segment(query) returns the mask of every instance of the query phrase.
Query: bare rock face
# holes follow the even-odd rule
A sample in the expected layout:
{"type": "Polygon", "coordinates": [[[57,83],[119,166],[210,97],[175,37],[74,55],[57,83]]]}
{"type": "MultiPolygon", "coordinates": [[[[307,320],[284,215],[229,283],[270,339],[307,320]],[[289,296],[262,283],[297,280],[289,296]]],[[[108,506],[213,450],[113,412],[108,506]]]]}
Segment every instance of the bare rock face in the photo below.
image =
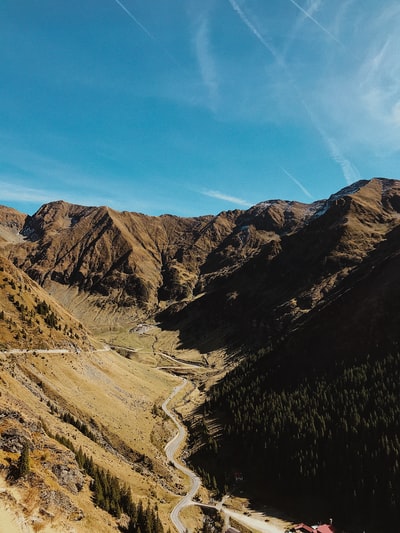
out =
{"type": "Polygon", "coordinates": [[[67,488],[71,493],[76,493],[82,490],[84,482],[84,477],[80,471],[76,468],[76,464],[72,466],[67,464],[61,463],[56,463],[51,466],[51,470],[58,480],[59,484],[67,488]]]}
{"type": "Polygon", "coordinates": [[[22,230],[27,216],[19,212],[14,209],[4,206],[0,206],[0,242],[5,243],[9,242],[16,243],[21,242],[21,235],[20,233],[22,230]]]}
{"type": "Polygon", "coordinates": [[[9,427],[2,432],[0,438],[0,448],[6,452],[19,453],[22,451],[23,447],[26,442],[31,445],[31,441],[29,433],[23,428],[18,425],[9,427]]]}
{"type": "Polygon", "coordinates": [[[66,514],[69,520],[74,521],[79,521],[84,518],[84,514],[82,510],[74,505],[68,497],[68,496],[63,493],[59,491],[47,489],[43,489],[40,494],[41,502],[43,503],[43,507],[41,510],[41,514],[44,516],[51,514],[52,513],[47,510],[52,509],[61,510],[66,514]]]}
{"type": "Polygon", "coordinates": [[[24,514],[27,523],[31,524],[34,529],[42,529],[52,520],[56,517],[64,517],[64,521],[75,521],[84,518],[84,512],[72,502],[73,496],[82,490],[86,479],[79,468],[73,452],[61,445],[46,434],[40,421],[24,402],[20,402],[21,412],[14,411],[10,409],[2,408],[0,412],[0,451],[2,462],[0,469],[5,471],[4,475],[8,483],[12,484],[18,497],[12,501],[12,507],[16,512],[24,514]],[[16,465],[23,448],[27,443],[29,450],[29,472],[22,477],[15,478],[16,465]]]}
{"type": "Polygon", "coordinates": [[[30,448],[33,449],[32,432],[40,433],[42,430],[41,426],[33,419],[27,419],[19,412],[11,410],[1,409],[0,412],[0,450],[13,453],[20,453],[27,442],[30,448]]]}

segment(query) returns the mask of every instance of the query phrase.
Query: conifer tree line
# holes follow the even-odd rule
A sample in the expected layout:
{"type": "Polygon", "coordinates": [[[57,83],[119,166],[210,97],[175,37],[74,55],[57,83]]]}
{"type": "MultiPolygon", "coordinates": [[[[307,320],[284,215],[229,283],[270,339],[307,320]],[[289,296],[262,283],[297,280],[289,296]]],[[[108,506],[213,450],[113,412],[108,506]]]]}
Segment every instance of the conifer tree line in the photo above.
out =
{"type": "MultiPolygon", "coordinates": [[[[375,532],[385,524],[399,523],[400,517],[400,357],[399,353],[354,358],[350,361],[340,361],[326,368],[321,368],[313,373],[287,377],[287,370],[277,358],[271,359],[264,353],[251,355],[212,389],[207,409],[213,412],[222,409],[225,439],[236,458],[241,458],[243,467],[252,477],[280,489],[282,494],[312,498],[322,498],[344,521],[377,526],[375,532]]],[[[217,456],[219,463],[223,464],[227,448],[222,441],[218,450],[208,446],[208,452],[217,456]]]]}
{"type": "Polygon", "coordinates": [[[96,442],[97,440],[95,435],[88,427],[84,422],[81,422],[77,419],[73,417],[70,413],[66,412],[61,416],[61,418],[64,422],[74,426],[79,431],[84,435],[91,439],[92,441],[96,442]]]}
{"type": "Polygon", "coordinates": [[[157,509],[152,508],[148,502],[146,508],[141,501],[137,504],[133,501],[130,489],[126,484],[122,485],[119,480],[108,471],[107,471],[94,464],[93,458],[88,456],[83,452],[81,447],[77,450],[69,439],[57,433],[54,438],[75,453],[75,457],[79,467],[87,473],[92,479],[90,484],[90,488],[93,492],[93,500],[95,504],[116,518],[119,518],[123,512],[129,516],[129,524],[126,533],[164,533],[164,529],[158,515],[157,509]]]}
{"type": "Polygon", "coordinates": [[[82,422],[67,411],[62,412],[60,413],[56,405],[49,400],[47,404],[50,409],[51,414],[55,415],[58,414],[60,418],[63,422],[67,423],[73,426],[84,435],[90,439],[94,442],[97,442],[97,436],[93,433],[85,422],[82,422]]]}

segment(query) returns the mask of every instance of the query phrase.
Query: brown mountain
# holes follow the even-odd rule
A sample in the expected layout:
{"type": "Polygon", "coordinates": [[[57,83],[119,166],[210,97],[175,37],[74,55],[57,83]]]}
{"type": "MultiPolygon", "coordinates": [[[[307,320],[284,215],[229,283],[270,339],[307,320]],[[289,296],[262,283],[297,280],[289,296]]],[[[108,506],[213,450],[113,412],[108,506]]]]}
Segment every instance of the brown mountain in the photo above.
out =
{"type": "Polygon", "coordinates": [[[16,243],[22,240],[21,238],[20,231],[22,230],[26,217],[27,216],[19,212],[14,209],[4,206],[0,206],[0,244],[12,243],[16,243]]]}
{"type": "MultiPolygon", "coordinates": [[[[159,316],[166,327],[179,328],[185,344],[198,344],[198,337],[204,337],[204,331],[216,328],[239,332],[239,342],[244,336],[262,340],[281,337],[307,320],[311,312],[315,313],[339,300],[381,263],[388,260],[387,254],[395,245],[396,228],[399,224],[400,184],[395,180],[375,179],[355,183],[327,199],[308,204],[275,200],[259,204],[246,211],[232,211],[196,218],[180,218],[169,215],[151,217],[136,213],[118,212],[106,207],[85,207],[59,202],[44,205],[30,218],[5,208],[0,208],[0,228],[5,239],[4,252],[14,264],[21,268],[88,324],[112,322],[118,319],[132,320],[164,310],[159,316]]],[[[227,339],[218,336],[222,345],[227,339]]]]}
{"type": "MultiPolygon", "coordinates": [[[[400,505],[397,488],[400,480],[399,455],[400,415],[399,402],[400,388],[399,269],[400,265],[399,182],[377,179],[369,182],[359,182],[328,199],[298,231],[283,237],[272,254],[267,248],[228,279],[214,292],[181,312],[181,323],[193,316],[204,317],[205,304],[208,299],[207,329],[211,329],[217,317],[213,309],[223,309],[223,324],[234,324],[235,341],[247,345],[239,364],[211,390],[206,408],[206,431],[193,427],[192,436],[198,432],[210,440],[191,458],[201,467],[205,464],[223,483],[232,478],[234,470],[241,471],[246,483],[232,489],[250,494],[256,499],[276,500],[279,505],[297,507],[310,521],[316,516],[334,516],[339,529],[380,533],[387,525],[398,522],[400,505]],[[228,298],[231,287],[236,287],[235,298],[228,298]],[[214,441],[210,437],[215,426],[214,441]]],[[[183,330],[186,344],[195,342],[188,327],[183,330]]],[[[176,316],[170,318],[170,324],[179,323],[176,316]]]]}
{"type": "MultiPolygon", "coordinates": [[[[131,368],[131,361],[99,348],[73,314],[89,325],[132,323],[146,317],[160,320],[162,327],[179,330],[181,345],[207,351],[220,347],[257,346],[256,356],[247,359],[223,382],[215,400],[216,411],[224,404],[225,414],[232,408],[230,430],[235,432],[238,450],[221,447],[227,463],[234,457],[239,465],[243,446],[265,447],[270,428],[263,417],[278,390],[285,403],[294,389],[294,400],[305,391],[316,403],[331,400],[329,394],[315,394],[323,387],[337,391],[351,391],[346,401],[357,393],[347,383],[364,371],[353,358],[369,353],[378,358],[371,370],[371,384],[390,372],[390,352],[400,341],[398,318],[400,311],[398,271],[400,264],[400,181],[377,179],[357,182],[324,200],[308,204],[277,200],[261,203],[246,211],[233,211],[198,218],[160,217],[54,202],[43,206],[31,217],[0,206],[0,377],[5,388],[0,398],[4,415],[0,430],[3,451],[9,437],[18,445],[3,455],[3,466],[13,465],[27,438],[36,454],[32,459],[36,474],[47,455],[50,470],[60,452],[45,430],[46,423],[86,446],[85,450],[95,457],[104,446],[111,455],[102,465],[120,474],[127,469],[113,462],[128,453],[124,460],[153,465],[145,476],[165,476],[150,427],[147,449],[140,448],[141,436],[131,451],[131,437],[136,425],[130,421],[131,392],[135,391],[134,405],[142,405],[145,390],[147,406],[137,427],[147,427],[147,414],[162,389],[165,398],[174,380],[157,375],[155,385],[148,386],[148,366],[131,368]],[[117,410],[108,395],[121,392],[121,382],[125,392],[117,410]],[[235,419],[238,408],[249,429],[244,431],[235,419]],[[96,433],[94,440],[81,431],[84,426],[96,433]],[[388,355],[381,364],[380,353],[388,355]]],[[[53,480],[58,471],[45,478],[34,478],[40,494],[55,482],[59,489],[69,480],[53,480]]],[[[374,419],[387,405],[376,404],[370,426],[379,429],[384,417],[374,419]]],[[[80,512],[74,486],[67,489],[72,512],[80,512]]],[[[391,394],[376,394],[377,400],[395,397],[393,384],[382,381],[391,394]]],[[[350,428],[353,422],[339,412],[338,423],[350,428]]],[[[80,487],[82,480],[71,456],[71,469],[80,487]]],[[[84,513],[93,513],[88,489],[84,513]]],[[[356,421],[364,416],[353,415],[354,400],[346,409],[356,421]]],[[[368,409],[368,390],[363,396],[362,408],[368,409]]],[[[377,429],[378,441],[370,437],[372,451],[381,437],[377,429]]],[[[48,504],[41,498],[35,513],[48,504]]],[[[291,435],[293,419],[289,417],[287,433],[291,435]]],[[[360,510],[367,504],[359,499],[360,510]]],[[[356,448],[364,446],[361,438],[356,448]]]]}
{"type": "MultiPolygon", "coordinates": [[[[329,330],[329,319],[320,324],[319,320],[331,309],[333,317],[347,332],[335,342],[328,343],[330,347],[341,345],[356,337],[348,334],[351,329],[364,327],[372,344],[375,335],[388,329],[368,327],[370,323],[383,320],[391,295],[396,293],[397,281],[394,266],[391,278],[379,277],[379,272],[395,259],[397,252],[397,235],[399,224],[399,205],[400,183],[392,180],[376,179],[356,183],[324,201],[302,207],[303,221],[260,246],[256,254],[238,269],[219,279],[203,297],[191,302],[177,314],[164,312],[162,316],[168,328],[180,327],[183,343],[188,346],[198,343],[204,332],[195,337],[193,333],[201,328],[205,331],[215,330],[224,331],[229,327],[232,340],[254,344],[272,343],[297,331],[300,336],[304,324],[314,319],[317,331],[329,330]],[[372,314],[363,301],[369,293],[368,303],[376,312],[372,314]],[[364,282],[365,291],[358,287],[364,282]],[[356,299],[358,304],[348,305],[356,299]],[[342,320],[348,314],[350,320],[342,320]]],[[[286,203],[286,220],[292,216],[292,205],[286,203]]],[[[222,335],[213,335],[214,342],[226,342],[222,335]]],[[[264,215],[266,208],[261,206],[264,215]]]]}
{"type": "Polygon", "coordinates": [[[34,215],[18,219],[19,234],[10,236],[6,231],[8,222],[8,209],[0,210],[0,221],[7,239],[4,251],[12,261],[77,314],[87,318],[89,308],[95,316],[107,319],[114,314],[132,316],[153,312],[171,302],[192,299],[193,294],[205,291],[216,278],[223,277],[237,269],[258,253],[264,244],[279,240],[279,236],[291,231],[298,226],[312,209],[300,204],[276,201],[245,212],[239,211],[225,212],[218,215],[195,218],[180,218],[172,216],[151,217],[136,213],[118,212],[106,207],[84,207],[58,202],[45,205],[34,215]]]}

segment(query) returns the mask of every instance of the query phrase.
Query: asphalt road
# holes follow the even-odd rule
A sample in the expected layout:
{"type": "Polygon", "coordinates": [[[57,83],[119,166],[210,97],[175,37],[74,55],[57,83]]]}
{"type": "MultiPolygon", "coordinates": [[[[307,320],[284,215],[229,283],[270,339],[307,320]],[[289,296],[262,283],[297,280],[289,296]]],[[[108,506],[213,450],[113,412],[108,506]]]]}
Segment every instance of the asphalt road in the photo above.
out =
{"type": "Polygon", "coordinates": [[[201,482],[198,476],[188,468],[181,464],[175,459],[175,455],[184,439],[185,439],[185,429],[174,414],[168,407],[169,402],[186,386],[188,380],[184,379],[182,383],[176,387],[162,405],[163,410],[171,419],[175,424],[178,430],[177,434],[169,441],[165,447],[165,451],[167,458],[174,466],[177,469],[190,478],[191,486],[187,493],[178,503],[172,511],[170,516],[172,522],[179,533],[184,533],[188,530],[186,528],[180,519],[179,515],[182,509],[188,505],[192,504],[192,500],[201,485],[201,482]]]}
{"type": "MultiPolygon", "coordinates": [[[[189,490],[186,495],[182,497],[169,515],[174,526],[179,533],[187,533],[188,530],[181,521],[179,516],[182,509],[187,506],[192,505],[198,505],[213,508],[225,514],[225,517],[230,517],[234,519],[238,522],[261,533],[281,533],[286,529],[287,522],[275,519],[271,517],[260,516],[255,513],[250,516],[247,514],[230,509],[224,506],[225,496],[219,504],[211,505],[206,505],[192,501],[194,497],[201,485],[201,480],[196,474],[187,467],[177,461],[175,457],[180,447],[186,436],[185,428],[180,422],[176,415],[168,408],[170,402],[188,383],[187,379],[183,379],[181,384],[175,387],[169,396],[162,405],[163,410],[176,426],[178,431],[174,437],[169,441],[165,447],[165,451],[167,459],[177,469],[183,473],[190,479],[191,485],[189,490]]],[[[186,366],[192,366],[189,362],[186,366]]],[[[161,354],[169,358],[166,354],[161,354]]]]}

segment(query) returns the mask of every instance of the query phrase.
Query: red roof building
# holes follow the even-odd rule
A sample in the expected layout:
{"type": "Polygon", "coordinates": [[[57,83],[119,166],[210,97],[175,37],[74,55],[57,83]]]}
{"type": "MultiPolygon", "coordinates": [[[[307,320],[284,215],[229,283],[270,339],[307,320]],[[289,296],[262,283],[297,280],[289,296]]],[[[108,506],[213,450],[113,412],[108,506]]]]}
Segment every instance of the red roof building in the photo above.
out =
{"type": "Polygon", "coordinates": [[[327,525],[327,524],[315,526],[309,526],[303,523],[296,525],[291,531],[298,533],[335,533],[335,530],[332,525],[327,525]]]}
{"type": "Polygon", "coordinates": [[[303,523],[301,523],[294,527],[294,531],[296,532],[305,533],[316,533],[314,529],[307,525],[303,523]]]}

